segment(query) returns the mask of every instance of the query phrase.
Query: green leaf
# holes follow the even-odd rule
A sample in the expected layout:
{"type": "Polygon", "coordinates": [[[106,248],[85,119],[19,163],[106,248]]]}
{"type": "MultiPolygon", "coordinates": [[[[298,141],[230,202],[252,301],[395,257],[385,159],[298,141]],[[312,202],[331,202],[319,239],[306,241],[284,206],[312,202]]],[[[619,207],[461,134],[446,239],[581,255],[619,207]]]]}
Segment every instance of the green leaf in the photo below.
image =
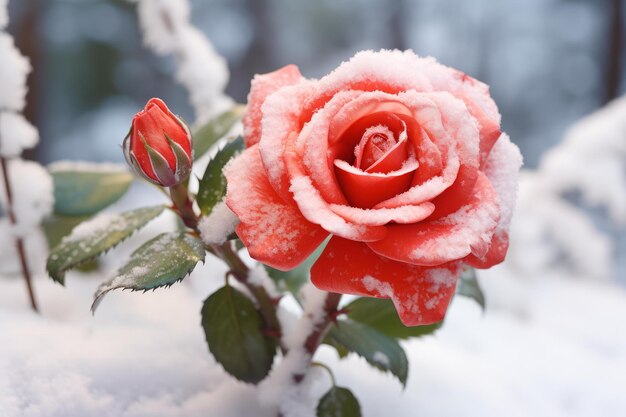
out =
{"type": "Polygon", "coordinates": [[[200,128],[193,134],[193,141],[194,159],[198,159],[203,155],[220,139],[225,136],[240,119],[243,112],[244,106],[239,105],[232,108],[232,109],[221,114],[214,119],[210,121],[200,128]]]}
{"type": "Polygon", "coordinates": [[[328,339],[334,343],[342,346],[349,351],[356,353],[364,358],[373,366],[381,370],[390,372],[399,379],[403,386],[405,386],[408,374],[408,360],[403,349],[396,340],[368,326],[352,320],[339,320],[335,326],[332,326],[327,335],[328,339]]]}
{"type": "Polygon", "coordinates": [[[91,216],[120,199],[128,190],[134,177],[124,166],[117,170],[107,166],[106,170],[99,169],[97,164],[91,169],[88,165],[78,167],[58,165],[53,164],[50,170],[54,185],[54,192],[55,202],[54,209],[55,213],[66,216],[91,216]]]}
{"type": "Polygon", "coordinates": [[[361,412],[359,402],[349,389],[341,387],[333,386],[320,400],[317,407],[317,417],[361,417],[361,412]]]}
{"type": "Polygon", "coordinates": [[[281,291],[288,291],[292,293],[296,299],[298,299],[300,289],[305,283],[309,281],[311,267],[315,263],[322,253],[327,243],[328,240],[323,243],[304,261],[297,267],[288,271],[281,271],[268,266],[264,265],[269,275],[274,281],[277,287],[281,291]]]}
{"type": "Polygon", "coordinates": [[[93,313],[102,299],[108,292],[120,288],[134,290],[148,290],[171,285],[187,276],[200,261],[204,261],[206,253],[204,245],[202,241],[188,234],[175,232],[161,234],[145,243],[132,254],[129,262],[119,269],[114,278],[101,284],[96,293],[92,307],[93,313]]]}
{"type": "Polygon", "coordinates": [[[442,326],[443,322],[423,326],[407,327],[401,322],[392,301],[388,299],[383,299],[364,297],[355,300],[345,307],[349,318],[366,325],[390,337],[401,339],[405,339],[432,334],[442,326]]]}
{"type": "Polygon", "coordinates": [[[463,296],[468,297],[476,301],[484,311],[485,307],[485,298],[481,288],[478,281],[474,268],[468,268],[462,272],[459,280],[457,286],[456,293],[463,296]]]}
{"type": "Polygon", "coordinates": [[[342,359],[346,357],[350,352],[347,348],[339,343],[334,339],[326,335],[322,343],[334,348],[336,351],[340,359],[342,359]]]}
{"type": "Polygon", "coordinates": [[[157,216],[163,211],[164,206],[154,206],[130,211],[117,215],[101,215],[79,225],[51,251],[47,260],[47,270],[51,278],[64,285],[64,276],[66,271],[91,260],[120,243],[157,216]]]}
{"type": "Polygon", "coordinates": [[[222,171],[224,167],[233,156],[244,149],[245,146],[242,137],[238,137],[235,141],[227,143],[215,156],[209,163],[199,184],[199,190],[197,196],[197,201],[201,211],[204,216],[210,214],[214,206],[222,200],[226,192],[226,180],[222,171]]]}
{"type": "Polygon", "coordinates": [[[251,300],[240,292],[229,286],[225,286],[214,293],[205,300],[202,310],[202,323],[209,349],[216,359],[229,374],[242,381],[250,383],[258,383],[266,377],[271,369],[276,349],[276,344],[272,339],[262,333],[263,320],[251,300]]]}

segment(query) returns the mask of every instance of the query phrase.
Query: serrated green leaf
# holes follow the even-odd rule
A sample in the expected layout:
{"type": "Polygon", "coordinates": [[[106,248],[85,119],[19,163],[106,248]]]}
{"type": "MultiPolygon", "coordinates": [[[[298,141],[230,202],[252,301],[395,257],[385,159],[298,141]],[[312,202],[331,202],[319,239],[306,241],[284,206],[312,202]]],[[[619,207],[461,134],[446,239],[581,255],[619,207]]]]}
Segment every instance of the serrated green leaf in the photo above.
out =
{"type": "Polygon", "coordinates": [[[484,311],[485,307],[485,298],[481,288],[478,281],[474,268],[468,268],[462,272],[459,280],[457,286],[456,293],[463,296],[468,297],[476,301],[484,311]]]}
{"type": "Polygon", "coordinates": [[[155,206],[130,211],[116,215],[101,215],[81,224],[73,229],[72,233],[61,241],[50,253],[47,260],[47,271],[51,278],[64,285],[64,276],[66,271],[91,260],[120,243],[161,213],[165,206],[155,206]]]}
{"type": "Polygon", "coordinates": [[[197,201],[201,211],[204,216],[210,214],[214,206],[222,200],[226,192],[226,180],[222,171],[224,167],[233,156],[244,149],[245,146],[242,137],[238,137],[236,140],[228,143],[221,149],[209,163],[199,184],[199,190],[197,196],[197,201]]]}
{"type": "Polygon", "coordinates": [[[345,347],[348,351],[356,353],[366,359],[368,363],[381,370],[390,372],[399,379],[404,387],[406,384],[408,373],[408,359],[403,349],[396,340],[368,326],[352,320],[339,320],[336,325],[332,326],[327,335],[328,339],[333,343],[345,347]]]}
{"type": "Polygon", "coordinates": [[[326,240],[304,261],[297,267],[288,271],[281,271],[268,266],[264,265],[270,277],[275,283],[277,287],[280,291],[288,291],[292,293],[296,299],[298,299],[300,289],[305,283],[309,281],[311,267],[315,263],[322,253],[328,241],[326,240]]]}
{"type": "Polygon", "coordinates": [[[366,325],[390,337],[401,339],[405,339],[432,334],[442,326],[443,322],[423,326],[407,327],[400,320],[392,301],[388,299],[382,299],[367,297],[363,297],[355,300],[345,307],[349,318],[366,325]]]}
{"type": "Polygon", "coordinates": [[[203,155],[220,139],[225,136],[240,119],[243,112],[244,106],[239,105],[232,108],[232,109],[221,114],[214,119],[210,121],[193,133],[193,139],[194,159],[198,159],[203,155]]]}
{"type": "Polygon", "coordinates": [[[60,167],[51,169],[51,175],[53,180],[55,201],[54,208],[55,213],[66,216],[89,216],[94,214],[120,199],[128,191],[134,176],[122,166],[118,171],[113,169],[101,170],[95,165],[92,172],[85,167],[78,169],[60,167]]]}
{"type": "Polygon", "coordinates": [[[360,405],[357,399],[348,388],[334,386],[321,398],[318,404],[316,413],[317,417],[361,417],[361,412],[360,405]]]}
{"type": "Polygon", "coordinates": [[[263,319],[250,299],[240,292],[229,286],[225,286],[211,295],[205,300],[202,310],[202,323],[209,349],[215,358],[229,374],[242,381],[250,383],[258,383],[266,377],[271,369],[276,349],[276,344],[272,339],[262,333],[263,319]]]}
{"type": "Polygon", "coordinates": [[[147,242],[133,252],[129,261],[119,270],[114,278],[101,284],[94,297],[92,308],[94,312],[102,299],[107,293],[115,289],[148,290],[171,285],[181,280],[193,270],[197,264],[205,259],[206,251],[202,241],[188,234],[175,232],[161,234],[147,242]]]}

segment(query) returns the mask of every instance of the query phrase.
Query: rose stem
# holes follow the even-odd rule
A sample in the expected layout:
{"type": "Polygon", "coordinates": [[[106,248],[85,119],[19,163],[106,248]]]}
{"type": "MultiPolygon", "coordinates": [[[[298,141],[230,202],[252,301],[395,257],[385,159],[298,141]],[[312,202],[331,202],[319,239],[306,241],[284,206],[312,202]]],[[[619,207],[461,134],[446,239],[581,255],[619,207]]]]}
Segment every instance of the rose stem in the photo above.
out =
{"type": "Polygon", "coordinates": [[[186,185],[182,184],[178,184],[169,188],[172,201],[182,220],[185,225],[186,226],[197,231],[198,218],[193,209],[193,203],[189,196],[186,185]]]}
{"type": "MultiPolygon", "coordinates": [[[[26,284],[32,309],[36,312],[38,312],[38,306],[35,298],[30,271],[28,265],[27,257],[22,237],[16,237],[15,242],[16,247],[20,261],[22,274],[26,284]]],[[[10,222],[13,226],[17,226],[17,219],[13,207],[13,195],[9,176],[8,163],[5,157],[0,157],[0,162],[4,181],[4,185],[7,202],[7,210],[10,222]]]]}
{"type": "Polygon", "coordinates": [[[227,264],[230,268],[232,275],[249,290],[258,303],[266,328],[267,333],[278,340],[282,350],[285,354],[288,350],[280,343],[281,333],[281,327],[276,314],[276,300],[271,297],[263,287],[251,284],[248,280],[249,269],[233,249],[229,241],[220,246],[214,246],[214,250],[227,264]]]}
{"type": "MultiPolygon", "coordinates": [[[[321,320],[314,328],[305,341],[304,348],[309,355],[309,361],[312,361],[314,355],[317,349],[322,342],[327,332],[336,320],[338,312],[338,306],[342,295],[337,293],[331,293],[327,293],[324,305],[324,314],[321,320]]],[[[293,378],[296,383],[300,383],[305,378],[305,373],[294,374],[293,378]]]]}

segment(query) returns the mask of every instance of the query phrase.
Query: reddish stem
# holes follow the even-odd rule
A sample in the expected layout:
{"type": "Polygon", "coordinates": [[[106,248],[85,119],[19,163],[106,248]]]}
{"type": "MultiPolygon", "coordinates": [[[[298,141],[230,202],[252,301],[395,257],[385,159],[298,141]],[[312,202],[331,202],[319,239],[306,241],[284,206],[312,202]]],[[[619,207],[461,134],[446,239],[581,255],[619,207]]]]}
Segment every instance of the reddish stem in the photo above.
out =
{"type": "MultiPolygon", "coordinates": [[[[23,239],[20,237],[16,237],[15,243],[21,265],[22,275],[26,284],[31,306],[34,311],[39,312],[38,307],[34,293],[30,271],[28,265],[27,257],[23,239]]],[[[7,209],[9,220],[13,226],[17,226],[17,219],[13,207],[13,195],[9,177],[8,162],[5,157],[0,157],[0,163],[4,181],[4,185],[7,202],[7,209]]]]}

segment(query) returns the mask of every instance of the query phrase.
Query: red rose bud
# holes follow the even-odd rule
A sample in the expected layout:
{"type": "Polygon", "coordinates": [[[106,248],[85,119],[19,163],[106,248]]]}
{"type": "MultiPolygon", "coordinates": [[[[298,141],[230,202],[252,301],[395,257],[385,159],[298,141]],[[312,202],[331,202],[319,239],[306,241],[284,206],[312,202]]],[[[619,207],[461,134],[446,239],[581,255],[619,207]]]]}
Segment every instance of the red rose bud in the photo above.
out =
{"type": "Polygon", "coordinates": [[[124,154],[128,163],[145,179],[160,186],[171,187],[185,181],[190,175],[193,157],[191,133],[185,123],[170,111],[162,100],[153,97],[148,102],[143,110],[136,114],[133,119],[131,128],[123,144],[124,154]]]}

